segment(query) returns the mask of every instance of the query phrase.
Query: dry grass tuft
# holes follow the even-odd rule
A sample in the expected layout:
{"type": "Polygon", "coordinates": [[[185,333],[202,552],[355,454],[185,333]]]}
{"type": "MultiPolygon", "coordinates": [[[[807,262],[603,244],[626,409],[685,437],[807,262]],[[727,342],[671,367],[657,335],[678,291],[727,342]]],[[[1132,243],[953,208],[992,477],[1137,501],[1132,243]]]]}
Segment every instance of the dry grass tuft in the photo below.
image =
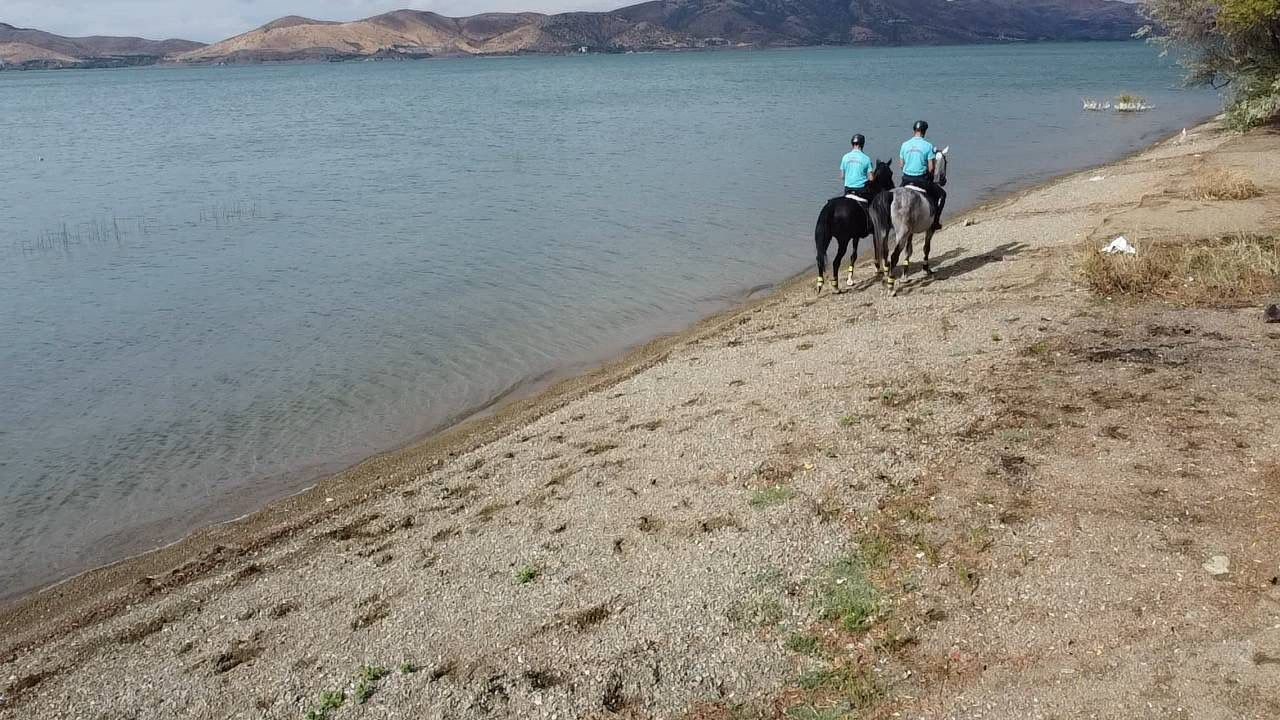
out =
{"type": "Polygon", "coordinates": [[[1260,297],[1280,292],[1280,239],[1253,235],[1233,235],[1214,240],[1171,243],[1145,243],[1136,256],[1113,256],[1100,254],[1095,242],[1084,243],[1080,249],[1078,265],[1082,278],[1094,293],[1102,296],[1135,299],[1156,299],[1192,306],[1232,306],[1245,304],[1260,297]]]}
{"type": "Polygon", "coordinates": [[[1262,194],[1260,188],[1248,179],[1223,170],[1212,170],[1198,179],[1188,192],[1188,196],[1192,199],[1206,201],[1244,200],[1256,197],[1262,194]]]}

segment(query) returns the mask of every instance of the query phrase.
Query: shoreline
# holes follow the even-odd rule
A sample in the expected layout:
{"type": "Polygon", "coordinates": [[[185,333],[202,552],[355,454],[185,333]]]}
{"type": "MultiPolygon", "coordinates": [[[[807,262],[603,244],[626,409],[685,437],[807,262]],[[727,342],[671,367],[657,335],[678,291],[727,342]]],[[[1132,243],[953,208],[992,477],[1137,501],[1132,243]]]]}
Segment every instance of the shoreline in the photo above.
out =
{"type": "Polygon", "coordinates": [[[864,261],[855,291],[815,296],[804,272],[768,294],[648,344],[607,365],[406,449],[375,457],[299,496],[114,568],[95,571],[12,610],[1,610],[0,717],[76,718],[103,707],[140,719],[249,714],[266,718],[392,716],[761,718],[838,708],[868,716],[950,717],[1105,716],[1148,713],[1265,718],[1280,680],[1264,666],[1277,654],[1275,559],[1280,554],[1280,433],[1270,386],[1280,334],[1260,323],[1251,308],[1112,301],[1083,289],[1069,260],[1123,231],[1141,247],[1238,233],[1274,233],[1280,173],[1254,174],[1262,188],[1257,199],[1206,201],[1190,198],[1193,178],[1168,172],[1172,166],[1241,174],[1280,143],[1271,135],[1227,136],[1209,123],[1189,135],[983,203],[950,219],[934,257],[936,277],[910,276],[893,299],[882,296],[864,261]]]}
{"type": "MultiPolygon", "coordinates": [[[[212,521],[160,545],[78,571],[70,576],[0,597],[0,630],[9,625],[9,614],[27,614],[27,605],[39,605],[43,595],[53,593],[62,607],[65,595],[98,593],[155,572],[167,564],[178,564],[181,557],[204,552],[225,540],[224,533],[256,533],[270,526],[273,539],[299,530],[371,496],[373,492],[357,493],[355,498],[334,486],[353,485],[367,478],[366,466],[375,465],[385,473],[384,461],[419,462],[418,454],[430,454],[433,458],[466,453],[485,442],[473,442],[472,435],[500,434],[552,411],[578,397],[624,379],[660,360],[659,355],[704,333],[722,328],[727,320],[807,283],[813,268],[807,267],[776,282],[759,283],[709,305],[718,306],[692,325],[597,354],[595,359],[570,362],[530,378],[521,379],[485,402],[461,410],[432,429],[350,463],[314,470],[303,468],[285,475],[307,478],[290,483],[284,494],[267,492],[237,515],[212,521]],[[219,539],[199,542],[200,536],[213,532],[219,539]],[[289,522],[289,516],[306,516],[302,523],[289,522]],[[141,566],[136,572],[126,567],[135,562],[141,566]],[[165,561],[148,557],[163,552],[165,561]],[[82,582],[90,584],[90,588],[76,588],[82,582]],[[270,520],[254,517],[260,514],[271,516],[270,520]]],[[[947,222],[949,226],[994,205],[1015,201],[1024,195],[1054,186],[1076,175],[1099,170],[1131,158],[1177,135],[1152,132],[1159,140],[1103,163],[1055,173],[1041,179],[1014,179],[962,209],[947,222]]],[[[180,525],[178,518],[153,521],[145,526],[154,535],[172,535],[162,529],[180,525]]],[[[1204,127],[1220,115],[1216,113],[1191,125],[1196,128],[1204,127]]],[[[192,511],[218,517],[208,505],[192,511]]],[[[147,529],[121,530],[119,534],[136,536],[147,529]]],[[[390,490],[395,485],[384,485],[376,491],[390,490]]]]}
{"type": "Polygon", "coordinates": [[[530,52],[435,55],[341,55],[291,59],[259,59],[248,61],[233,60],[175,61],[163,57],[155,62],[139,63],[126,62],[134,56],[121,56],[119,64],[109,64],[114,58],[97,58],[104,64],[46,67],[10,67],[0,64],[0,72],[52,72],[82,70],[115,70],[153,68],[162,69],[345,64],[367,62],[394,62],[447,61],[533,57],[563,57],[672,54],[714,52],[745,52],[802,50],[811,49],[869,49],[935,47],[1008,46],[1049,44],[1109,43],[1144,42],[1130,38],[1095,38],[1091,39],[1024,39],[994,40],[983,42],[945,42],[914,44],[890,43],[866,44],[774,45],[750,45],[673,48],[657,48],[641,50],[621,50],[614,52],[530,52]]]}

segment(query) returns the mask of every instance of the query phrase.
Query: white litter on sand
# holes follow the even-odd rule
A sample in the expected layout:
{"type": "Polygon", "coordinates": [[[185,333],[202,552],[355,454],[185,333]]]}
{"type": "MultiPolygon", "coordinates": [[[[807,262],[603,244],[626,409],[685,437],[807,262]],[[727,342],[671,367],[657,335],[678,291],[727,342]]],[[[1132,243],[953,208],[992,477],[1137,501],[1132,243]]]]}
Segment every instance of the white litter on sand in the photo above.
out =
{"type": "Polygon", "coordinates": [[[1135,247],[1131,245],[1125,236],[1119,236],[1099,252],[1105,254],[1117,254],[1136,255],[1137,251],[1135,247]]]}

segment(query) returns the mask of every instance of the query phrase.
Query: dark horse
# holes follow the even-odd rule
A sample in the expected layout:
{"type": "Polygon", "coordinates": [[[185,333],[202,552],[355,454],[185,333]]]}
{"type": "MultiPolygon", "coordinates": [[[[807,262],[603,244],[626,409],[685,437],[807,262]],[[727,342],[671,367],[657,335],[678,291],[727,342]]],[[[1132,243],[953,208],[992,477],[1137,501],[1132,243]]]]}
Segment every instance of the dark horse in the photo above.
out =
{"type": "MultiPolygon", "coordinates": [[[[815,227],[816,256],[818,269],[817,291],[820,293],[825,283],[827,254],[830,242],[833,237],[837,240],[838,246],[832,270],[832,285],[835,293],[840,293],[839,276],[840,265],[852,241],[853,252],[848,270],[848,285],[853,286],[852,273],[857,254],[857,242],[872,232],[873,227],[868,211],[868,204],[847,196],[839,196],[828,201],[821,211],[815,227]]],[[[874,172],[875,180],[868,186],[873,199],[894,187],[891,165],[885,161],[877,161],[874,172]]],[[[877,251],[877,269],[883,264],[877,251]]]]}

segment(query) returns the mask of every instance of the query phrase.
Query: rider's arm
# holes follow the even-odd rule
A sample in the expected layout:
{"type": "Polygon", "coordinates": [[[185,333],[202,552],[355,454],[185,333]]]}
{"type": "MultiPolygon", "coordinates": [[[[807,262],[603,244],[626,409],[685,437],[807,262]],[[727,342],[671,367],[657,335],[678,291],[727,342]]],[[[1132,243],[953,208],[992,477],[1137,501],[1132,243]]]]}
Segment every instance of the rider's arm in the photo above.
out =
{"type": "Polygon", "coordinates": [[[935,174],[936,170],[936,160],[932,158],[928,160],[928,172],[931,176],[935,174]]]}

